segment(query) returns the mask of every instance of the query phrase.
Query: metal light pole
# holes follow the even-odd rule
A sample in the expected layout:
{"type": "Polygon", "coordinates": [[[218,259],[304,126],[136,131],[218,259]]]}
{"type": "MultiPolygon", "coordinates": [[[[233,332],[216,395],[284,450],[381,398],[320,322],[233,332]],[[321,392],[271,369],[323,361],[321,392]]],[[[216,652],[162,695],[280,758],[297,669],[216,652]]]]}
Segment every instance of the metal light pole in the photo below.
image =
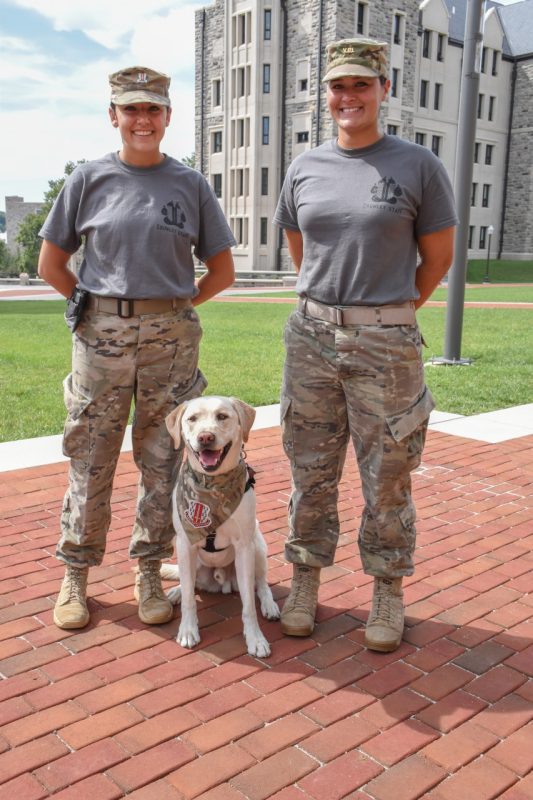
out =
{"type": "Polygon", "coordinates": [[[460,359],[467,261],[471,187],[472,183],[477,106],[481,61],[481,51],[483,38],[482,29],[484,5],[483,0],[468,0],[462,71],[454,187],[459,221],[455,237],[455,252],[453,264],[449,273],[447,310],[444,353],[444,358],[439,361],[445,364],[469,364],[470,360],[460,359]]]}
{"type": "Polygon", "coordinates": [[[490,283],[489,273],[490,261],[491,242],[492,236],[494,232],[494,227],[491,225],[489,225],[487,230],[488,238],[488,249],[486,263],[486,267],[485,274],[483,279],[483,283],[490,283]]]}

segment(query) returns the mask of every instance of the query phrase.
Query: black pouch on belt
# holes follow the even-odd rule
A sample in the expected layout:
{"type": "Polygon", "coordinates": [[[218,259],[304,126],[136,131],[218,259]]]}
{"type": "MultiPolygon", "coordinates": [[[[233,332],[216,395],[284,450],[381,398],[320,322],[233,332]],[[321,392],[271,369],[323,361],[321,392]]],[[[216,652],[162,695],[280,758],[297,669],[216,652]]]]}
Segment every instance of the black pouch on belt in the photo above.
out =
{"type": "Polygon", "coordinates": [[[67,307],[64,315],[66,323],[70,330],[74,332],[82,318],[90,293],[86,290],[81,289],[79,286],[76,286],[71,295],[67,300],[67,307]]]}

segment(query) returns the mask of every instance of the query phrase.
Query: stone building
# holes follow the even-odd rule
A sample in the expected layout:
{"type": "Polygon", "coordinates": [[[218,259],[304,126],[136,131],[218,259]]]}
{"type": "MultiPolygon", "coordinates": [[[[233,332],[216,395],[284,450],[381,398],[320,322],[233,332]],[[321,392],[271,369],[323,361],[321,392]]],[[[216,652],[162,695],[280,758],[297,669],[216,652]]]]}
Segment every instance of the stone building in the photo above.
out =
{"type": "Polygon", "coordinates": [[[10,252],[14,255],[18,252],[19,246],[16,239],[20,225],[28,215],[38,212],[42,207],[42,203],[32,202],[26,202],[23,197],[13,195],[5,197],[6,217],[6,235],[7,246],[10,252]]]}
{"type": "MultiPolygon", "coordinates": [[[[321,82],[326,43],[360,34],[389,42],[391,92],[382,110],[384,130],[431,148],[441,159],[454,181],[466,0],[380,0],[373,2],[342,0],[218,0],[196,13],[196,161],[217,193],[238,243],[234,252],[237,269],[272,270],[289,267],[281,236],[271,222],[284,173],[294,156],[336,134],[326,108],[325,89],[321,82]]],[[[533,259],[532,220],[533,214],[533,0],[523,0],[509,7],[490,2],[485,15],[478,105],[474,172],[471,190],[470,257],[485,257],[491,229],[494,252],[504,258],[533,259]]]]}

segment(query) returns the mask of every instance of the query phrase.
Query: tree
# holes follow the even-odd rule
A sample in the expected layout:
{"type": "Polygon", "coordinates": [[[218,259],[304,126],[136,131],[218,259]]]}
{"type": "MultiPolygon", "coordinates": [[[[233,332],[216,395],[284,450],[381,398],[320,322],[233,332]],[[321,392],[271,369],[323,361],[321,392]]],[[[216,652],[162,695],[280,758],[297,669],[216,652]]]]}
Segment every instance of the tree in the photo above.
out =
{"type": "Polygon", "coordinates": [[[0,211],[0,232],[5,232],[6,228],[6,215],[4,211],[0,211]]]}
{"type": "Polygon", "coordinates": [[[44,195],[44,200],[40,211],[27,215],[19,227],[16,240],[20,246],[16,258],[16,264],[19,271],[24,271],[31,275],[37,275],[37,265],[41,243],[40,238],[38,234],[46,218],[68,175],[72,173],[78,164],[85,163],[85,159],[75,162],[69,161],[65,166],[65,173],[63,178],[49,180],[49,188],[44,195]]]}
{"type": "Polygon", "coordinates": [[[5,241],[0,238],[0,275],[12,275],[16,274],[15,257],[10,252],[5,241]]]}
{"type": "Polygon", "coordinates": [[[196,167],[196,163],[195,152],[192,152],[191,154],[181,159],[183,164],[184,164],[189,167],[194,169],[196,167]]]}

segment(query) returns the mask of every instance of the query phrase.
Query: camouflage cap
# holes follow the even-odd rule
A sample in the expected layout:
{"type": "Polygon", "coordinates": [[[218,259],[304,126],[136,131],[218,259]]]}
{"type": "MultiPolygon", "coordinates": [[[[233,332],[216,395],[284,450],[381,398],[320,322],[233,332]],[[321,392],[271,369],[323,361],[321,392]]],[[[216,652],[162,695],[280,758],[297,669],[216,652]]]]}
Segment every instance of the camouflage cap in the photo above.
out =
{"type": "Polygon", "coordinates": [[[117,105],[126,105],[132,103],[141,103],[146,102],[166,106],[171,106],[169,94],[170,77],[147,67],[132,66],[118,71],[108,76],[111,89],[111,102],[117,105]]]}
{"type": "Polygon", "coordinates": [[[327,58],[326,73],[322,80],[326,82],[338,78],[351,76],[372,77],[387,77],[386,43],[370,39],[356,38],[358,39],[346,39],[330,44],[327,49],[327,58]]]}

